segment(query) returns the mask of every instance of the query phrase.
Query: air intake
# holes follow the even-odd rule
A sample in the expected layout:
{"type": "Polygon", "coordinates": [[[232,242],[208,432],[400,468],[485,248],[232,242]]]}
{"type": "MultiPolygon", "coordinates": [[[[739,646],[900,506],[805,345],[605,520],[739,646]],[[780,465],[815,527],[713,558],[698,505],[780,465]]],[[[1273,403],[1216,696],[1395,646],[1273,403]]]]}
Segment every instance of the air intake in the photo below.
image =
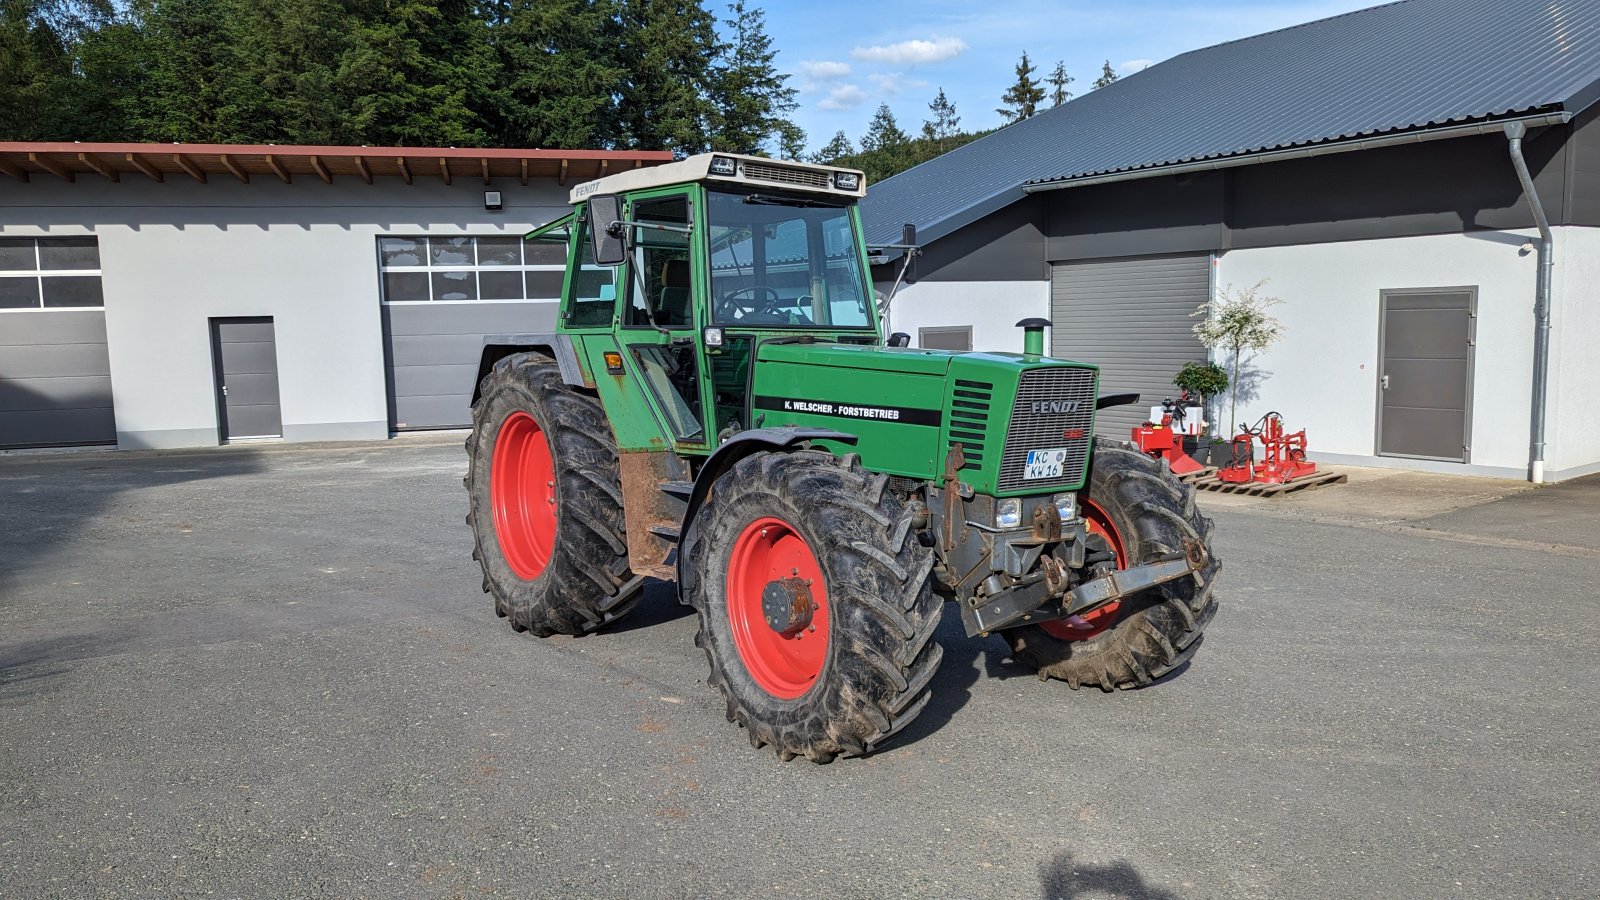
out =
{"type": "Polygon", "coordinates": [[[742,166],[744,178],[776,183],[826,189],[830,187],[830,173],[764,163],[745,161],[742,166]]]}
{"type": "Polygon", "coordinates": [[[993,384],[957,379],[955,383],[950,406],[950,415],[948,427],[949,445],[961,444],[968,468],[981,466],[986,451],[985,440],[993,388],[993,384]]]}

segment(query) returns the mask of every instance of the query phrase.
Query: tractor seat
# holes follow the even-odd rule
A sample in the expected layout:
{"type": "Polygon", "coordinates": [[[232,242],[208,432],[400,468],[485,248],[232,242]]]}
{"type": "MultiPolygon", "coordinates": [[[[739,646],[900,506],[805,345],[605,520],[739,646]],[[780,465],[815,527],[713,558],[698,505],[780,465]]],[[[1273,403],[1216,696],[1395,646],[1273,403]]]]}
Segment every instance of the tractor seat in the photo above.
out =
{"type": "Polygon", "coordinates": [[[692,327],[692,308],[691,273],[688,259],[667,260],[663,265],[660,278],[661,287],[657,309],[657,321],[665,327],[674,328],[692,327]]]}

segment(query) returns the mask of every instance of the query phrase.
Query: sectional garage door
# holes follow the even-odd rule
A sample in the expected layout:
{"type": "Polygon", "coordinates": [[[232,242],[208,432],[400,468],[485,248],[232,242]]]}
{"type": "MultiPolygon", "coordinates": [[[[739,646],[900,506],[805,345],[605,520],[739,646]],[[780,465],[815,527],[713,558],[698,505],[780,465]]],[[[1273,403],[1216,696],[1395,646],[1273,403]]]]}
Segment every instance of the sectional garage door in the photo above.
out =
{"type": "Polygon", "coordinates": [[[0,449],[114,443],[116,439],[104,311],[97,310],[0,311],[0,449]]]}
{"type": "Polygon", "coordinates": [[[383,304],[387,352],[389,398],[393,429],[400,431],[463,427],[471,424],[470,402],[485,334],[554,331],[556,302],[452,303],[383,304]]]}
{"type": "Polygon", "coordinates": [[[1209,297],[1211,260],[1209,254],[1059,262],[1052,267],[1052,356],[1097,364],[1102,370],[1100,392],[1105,393],[1140,392],[1140,404],[1101,411],[1097,418],[1097,432],[1127,441],[1130,429],[1146,419],[1149,406],[1177,393],[1170,380],[1186,362],[1206,360],[1206,351],[1193,336],[1191,313],[1209,297]]]}

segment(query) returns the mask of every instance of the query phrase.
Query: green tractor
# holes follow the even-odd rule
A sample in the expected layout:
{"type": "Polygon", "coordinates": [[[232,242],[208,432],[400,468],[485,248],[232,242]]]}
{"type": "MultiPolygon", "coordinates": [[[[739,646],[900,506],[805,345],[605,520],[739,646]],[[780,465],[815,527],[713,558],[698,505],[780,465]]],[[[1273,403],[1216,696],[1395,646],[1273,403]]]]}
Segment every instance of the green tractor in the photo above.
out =
{"type": "Polygon", "coordinates": [[[968,637],[999,634],[1038,676],[1109,690],[1145,686],[1188,661],[1215,611],[1211,523],[1195,508],[1194,493],[1151,457],[1093,435],[1096,409],[1137,400],[1136,395],[1100,397],[1096,367],[1044,356],[1044,320],[1026,319],[1023,354],[910,349],[904,336],[883,337],[857,207],[865,186],[861,172],[728,154],[707,154],[580,184],[571,193],[572,213],[527,235],[566,245],[568,262],[556,333],[486,337],[474,396],[467,485],[476,557],[498,614],[535,636],[588,634],[628,614],[649,579],[676,581],[679,601],[695,608],[710,677],[753,745],[820,762],[867,753],[900,731],[925,708],[943,651],[934,637],[947,601],[954,602],[968,637]]]}

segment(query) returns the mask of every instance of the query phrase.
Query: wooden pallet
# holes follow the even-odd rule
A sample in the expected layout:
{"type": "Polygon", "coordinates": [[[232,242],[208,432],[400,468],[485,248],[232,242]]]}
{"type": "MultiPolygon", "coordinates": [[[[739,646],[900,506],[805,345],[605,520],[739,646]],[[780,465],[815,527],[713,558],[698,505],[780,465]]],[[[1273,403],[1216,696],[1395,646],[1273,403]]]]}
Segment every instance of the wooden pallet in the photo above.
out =
{"type": "Polygon", "coordinates": [[[1348,475],[1341,473],[1317,473],[1281,484],[1243,483],[1232,483],[1223,481],[1211,475],[1188,481],[1198,489],[1230,494],[1258,497],[1277,497],[1319,488],[1323,486],[1348,482],[1348,475]]]}
{"type": "Polygon", "coordinates": [[[1181,482],[1188,483],[1194,483],[1204,479],[1210,478],[1216,474],[1218,470],[1217,468],[1208,466],[1200,470],[1186,474],[1176,476],[1181,482]]]}

